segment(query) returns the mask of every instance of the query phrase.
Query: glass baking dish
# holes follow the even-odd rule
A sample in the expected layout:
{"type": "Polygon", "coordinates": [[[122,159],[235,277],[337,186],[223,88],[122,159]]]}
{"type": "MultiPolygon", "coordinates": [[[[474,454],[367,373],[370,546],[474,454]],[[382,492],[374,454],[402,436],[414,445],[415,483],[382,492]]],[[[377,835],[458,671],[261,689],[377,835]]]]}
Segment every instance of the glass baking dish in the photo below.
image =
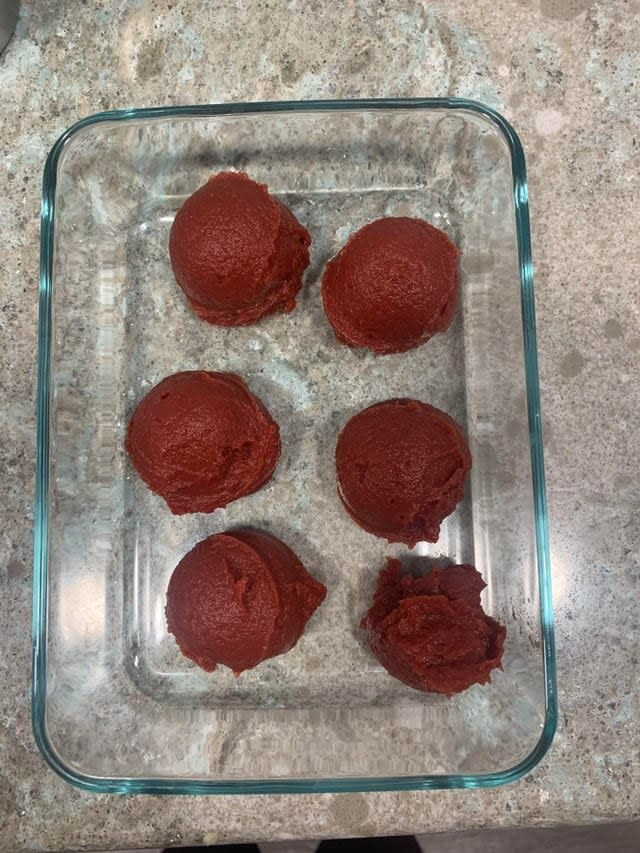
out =
{"type": "Polygon", "coordinates": [[[507,121],[486,106],[459,98],[271,103],[143,109],[99,114],[78,122],[55,143],[45,165],[42,208],[34,603],[33,714],[35,737],[49,765],[68,781],[96,792],[201,793],[387,790],[491,786],[516,779],[536,765],[552,741],[556,720],[555,666],[526,175],[521,143],[507,121]],[[409,554],[357,528],[339,504],[334,479],[334,448],[338,431],[353,412],[392,395],[418,397],[451,413],[466,430],[474,462],[464,501],[444,523],[438,544],[418,543],[410,565],[426,568],[434,558],[475,564],[488,584],[482,598],[486,611],[508,627],[503,673],[452,698],[419,693],[390,678],[365,647],[357,623],[367,608],[384,556],[409,554]],[[194,368],[238,371],[282,426],[283,455],[270,485],[212,515],[173,516],[134,474],[122,447],[127,420],[140,397],[167,373],[194,368]],[[295,649],[236,678],[224,668],[208,675],[180,655],[163,619],[167,581],[178,560],[202,537],[238,524],[263,527],[284,539],[330,592],[295,649]],[[254,326],[224,330],[202,322],[188,309],[171,273],[167,248],[169,228],[179,205],[214,172],[228,168],[246,171],[280,197],[312,233],[311,262],[295,312],[270,316],[254,326]],[[322,312],[319,283],[323,267],[352,231],[381,215],[420,215],[447,232],[462,250],[460,305],[452,328],[413,352],[382,357],[338,345],[322,312]]]}

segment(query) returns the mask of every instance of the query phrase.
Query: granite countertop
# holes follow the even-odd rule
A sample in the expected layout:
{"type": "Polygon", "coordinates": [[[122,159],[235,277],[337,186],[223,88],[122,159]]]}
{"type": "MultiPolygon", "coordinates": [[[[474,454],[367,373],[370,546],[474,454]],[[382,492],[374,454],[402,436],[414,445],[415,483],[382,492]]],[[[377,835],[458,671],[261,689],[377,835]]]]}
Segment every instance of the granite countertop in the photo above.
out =
{"type": "Polygon", "coordinates": [[[238,840],[422,832],[501,825],[574,823],[636,817],[640,814],[640,679],[638,675],[639,620],[635,596],[640,575],[640,432],[637,428],[640,318],[638,218],[637,55],[631,23],[640,12],[639,0],[454,0],[433,4],[407,0],[345,4],[338,22],[330,0],[303,5],[269,0],[230,4],[86,1],[82,3],[24,2],[16,34],[0,60],[2,167],[0,172],[3,261],[0,270],[1,463],[4,474],[0,544],[0,629],[5,650],[0,662],[0,849],[96,849],[238,840]],[[29,707],[34,447],[34,408],[40,181],[45,154],[60,133],[81,116],[112,108],[161,104],[384,95],[388,96],[455,95],[479,99],[503,112],[517,128],[527,154],[530,179],[542,391],[557,626],[560,726],[552,751],[528,778],[502,789],[391,794],[196,798],[93,796],[70,787],[44,766],[32,738],[29,707]]]}

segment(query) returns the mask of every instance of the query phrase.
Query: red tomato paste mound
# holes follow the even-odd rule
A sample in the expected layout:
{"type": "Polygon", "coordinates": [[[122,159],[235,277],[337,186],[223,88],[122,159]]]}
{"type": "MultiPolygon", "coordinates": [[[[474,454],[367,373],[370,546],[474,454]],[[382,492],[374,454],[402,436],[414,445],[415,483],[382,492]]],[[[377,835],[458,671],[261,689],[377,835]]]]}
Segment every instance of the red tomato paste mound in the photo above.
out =
{"type": "Polygon", "coordinates": [[[197,544],[176,566],[168,586],[166,612],[168,631],[174,635],[182,653],[209,673],[220,664],[230,667],[237,675],[267,659],[288,652],[299,640],[310,617],[326,596],[326,587],[310,575],[292,550],[277,538],[261,531],[239,530],[210,536],[197,544]]]}
{"type": "Polygon", "coordinates": [[[226,326],[250,324],[268,314],[278,311],[291,311],[295,306],[295,298],[302,285],[302,275],[309,262],[310,235],[285,206],[269,193],[266,186],[253,181],[244,173],[222,172],[212,177],[186,200],[176,215],[170,232],[169,251],[174,275],[197,315],[210,323],[226,326]]]}
{"type": "Polygon", "coordinates": [[[388,559],[386,567],[381,570],[372,606],[362,619],[360,627],[366,631],[368,644],[374,654],[391,675],[417,690],[443,693],[449,695],[463,691],[473,684],[490,682],[490,674],[493,669],[500,668],[507,629],[483,612],[480,602],[480,592],[486,586],[477,570],[471,564],[433,570],[426,577],[416,578],[404,573],[400,560],[388,559]]]}
{"type": "Polygon", "coordinates": [[[152,388],[137,406],[129,423],[125,447],[139,475],[151,490],[163,497],[174,514],[212,512],[241,497],[257,491],[270,479],[279,458],[281,447],[278,426],[258,398],[254,396],[241,378],[234,374],[199,371],[188,371],[170,375],[152,388]]]}
{"type": "Polygon", "coordinates": [[[434,542],[438,539],[442,520],[452,512],[463,496],[465,478],[471,467],[471,458],[464,436],[455,421],[439,409],[413,399],[393,399],[375,404],[357,414],[348,421],[339,436],[336,449],[336,466],[339,496],[348,512],[362,528],[391,542],[403,542],[412,548],[420,540],[434,542]]]}
{"type": "Polygon", "coordinates": [[[390,217],[376,220],[357,231],[338,254],[326,266],[322,286],[322,295],[325,312],[339,341],[351,347],[365,347],[380,354],[402,352],[421,345],[436,333],[445,331],[450,324],[457,304],[458,280],[457,270],[458,250],[444,233],[423,220],[404,217],[390,217]]]}

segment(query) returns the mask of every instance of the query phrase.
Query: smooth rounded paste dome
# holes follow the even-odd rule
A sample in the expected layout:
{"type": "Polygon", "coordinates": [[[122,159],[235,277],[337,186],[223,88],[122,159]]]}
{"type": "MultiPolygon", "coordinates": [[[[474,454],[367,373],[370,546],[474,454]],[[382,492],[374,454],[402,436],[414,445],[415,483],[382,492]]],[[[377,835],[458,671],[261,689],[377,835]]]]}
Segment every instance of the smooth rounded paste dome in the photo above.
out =
{"type": "Polygon", "coordinates": [[[325,312],[339,341],[349,346],[367,348],[377,353],[403,352],[422,344],[435,334],[447,330],[457,306],[458,280],[457,267],[459,251],[446,234],[423,220],[404,217],[390,217],[376,220],[357,231],[338,254],[327,265],[323,276],[322,295],[325,312]]]}
{"type": "Polygon", "coordinates": [[[208,672],[213,671],[219,663],[230,667],[236,675],[292,648],[301,636],[310,617],[326,596],[326,588],[307,571],[291,549],[273,535],[253,530],[238,530],[211,536],[197,544],[177,565],[170,580],[167,595],[166,615],[169,632],[173,634],[183,654],[208,672]]]}
{"type": "Polygon", "coordinates": [[[255,492],[270,479],[279,458],[281,447],[278,426],[258,398],[254,396],[241,378],[234,374],[200,371],[188,371],[170,375],[152,388],[137,406],[129,423],[125,447],[139,475],[152,491],[162,496],[173,513],[212,512],[245,495],[255,492]]]}
{"type": "Polygon", "coordinates": [[[175,216],[170,235],[169,250],[174,275],[196,314],[210,323],[228,326],[249,324],[274,311],[291,311],[295,306],[295,298],[302,285],[302,275],[309,262],[310,234],[277,198],[270,195],[266,186],[252,181],[245,173],[221,172],[213,177],[186,200],[175,216]]]}
{"type": "Polygon", "coordinates": [[[420,540],[434,542],[438,539],[442,520],[451,513],[463,496],[465,478],[471,467],[471,457],[463,434],[453,419],[439,409],[419,401],[410,399],[393,399],[375,404],[352,417],[344,427],[338,439],[336,450],[336,468],[339,494],[344,506],[358,524],[366,530],[391,542],[403,542],[412,548],[420,540]]]}
{"type": "Polygon", "coordinates": [[[472,565],[459,565],[446,568],[436,568],[424,577],[416,578],[404,573],[400,560],[390,559],[380,573],[372,607],[361,620],[361,628],[366,631],[368,646],[391,675],[417,690],[438,692],[450,695],[464,690],[475,683],[488,683],[492,669],[500,668],[507,629],[483,612],[479,595],[486,584],[472,565]]]}

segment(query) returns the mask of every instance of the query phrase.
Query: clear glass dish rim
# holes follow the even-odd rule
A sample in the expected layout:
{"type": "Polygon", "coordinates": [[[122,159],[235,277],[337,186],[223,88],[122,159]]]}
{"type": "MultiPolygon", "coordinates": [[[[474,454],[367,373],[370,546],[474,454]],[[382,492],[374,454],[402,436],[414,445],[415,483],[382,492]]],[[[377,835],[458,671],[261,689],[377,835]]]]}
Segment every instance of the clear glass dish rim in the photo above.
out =
{"type": "Polygon", "coordinates": [[[518,780],[537,765],[551,745],[557,725],[557,694],[550,555],[543,452],[527,178],[524,153],[518,135],[505,118],[486,104],[463,98],[439,98],[435,97],[255,102],[137,108],[101,112],[86,117],[68,128],[53,145],[45,162],[42,185],[36,418],[36,458],[32,648],[32,721],[35,740],[47,764],[66,781],[82,789],[98,793],[199,794],[252,794],[319,793],[487,788],[518,780]],[[395,110],[461,110],[475,113],[490,121],[506,142],[510,151],[520,275],[526,390],[533,488],[545,699],[545,718],[539,739],[529,755],[515,765],[504,770],[481,774],[452,774],[375,777],[244,780],[221,781],[200,779],[98,777],[84,774],[64,764],[49,739],[46,727],[46,664],[48,579],[47,574],[48,534],[50,365],[51,349],[51,312],[57,166],[67,141],[90,126],[108,122],[288,112],[395,110]]]}

